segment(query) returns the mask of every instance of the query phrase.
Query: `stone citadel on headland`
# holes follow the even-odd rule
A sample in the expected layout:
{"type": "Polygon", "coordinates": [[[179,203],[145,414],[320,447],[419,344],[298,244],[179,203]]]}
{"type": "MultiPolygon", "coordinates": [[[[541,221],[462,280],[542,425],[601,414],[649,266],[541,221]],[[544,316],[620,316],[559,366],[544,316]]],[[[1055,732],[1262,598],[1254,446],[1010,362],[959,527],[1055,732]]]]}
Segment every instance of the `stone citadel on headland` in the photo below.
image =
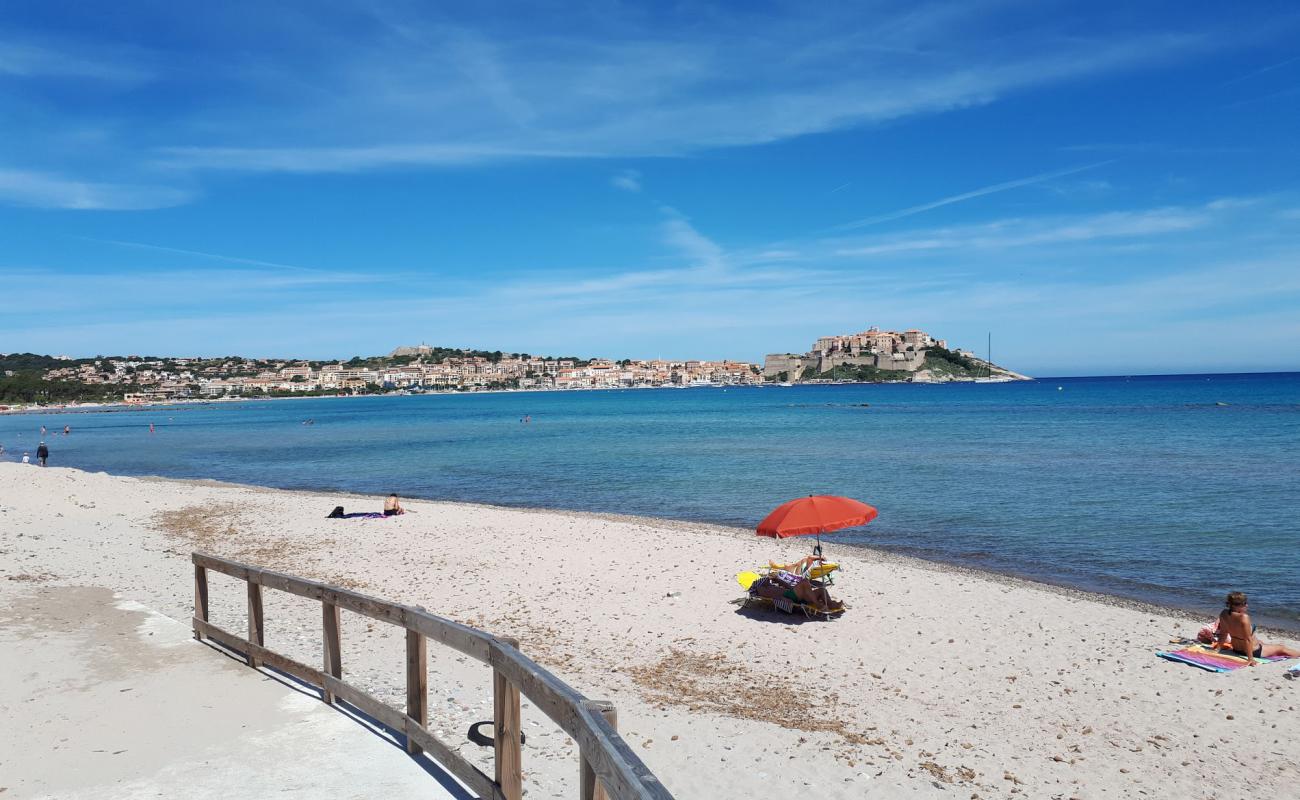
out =
{"type": "Polygon", "coordinates": [[[765,359],[763,374],[765,380],[783,382],[826,380],[896,380],[916,382],[929,382],[959,380],[1024,380],[1028,378],[995,365],[966,350],[949,351],[946,341],[934,338],[924,331],[912,329],[903,332],[885,331],[873,327],[856,334],[825,336],[817,339],[810,352],[800,354],[768,354],[765,359]]]}

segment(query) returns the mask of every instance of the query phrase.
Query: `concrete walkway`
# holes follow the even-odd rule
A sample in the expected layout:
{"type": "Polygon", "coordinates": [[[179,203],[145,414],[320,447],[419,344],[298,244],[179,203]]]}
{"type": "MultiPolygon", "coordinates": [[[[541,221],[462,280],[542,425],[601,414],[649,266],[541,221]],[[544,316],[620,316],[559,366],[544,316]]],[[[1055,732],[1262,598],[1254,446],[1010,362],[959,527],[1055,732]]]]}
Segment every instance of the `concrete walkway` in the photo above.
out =
{"type": "Polygon", "coordinates": [[[401,748],[352,717],[192,639],[189,627],[101,588],[33,586],[11,583],[0,588],[0,761],[0,797],[80,799],[277,797],[282,798],[465,798],[470,796],[432,761],[410,759],[401,748]]]}

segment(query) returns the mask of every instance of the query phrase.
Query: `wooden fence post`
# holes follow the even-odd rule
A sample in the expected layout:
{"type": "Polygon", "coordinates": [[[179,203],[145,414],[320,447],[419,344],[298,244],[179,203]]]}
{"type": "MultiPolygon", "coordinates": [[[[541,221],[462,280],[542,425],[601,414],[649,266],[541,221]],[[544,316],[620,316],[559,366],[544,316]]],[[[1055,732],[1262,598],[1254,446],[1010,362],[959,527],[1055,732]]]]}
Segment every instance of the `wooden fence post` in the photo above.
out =
{"type": "MultiPolygon", "coordinates": [[[[580,753],[580,800],[609,800],[604,788],[598,780],[587,758],[585,753],[580,753]]],[[[599,712],[615,731],[617,731],[617,713],[612,703],[605,701],[598,701],[586,700],[583,705],[588,709],[599,712]]]]}
{"type": "MultiPolygon", "coordinates": [[[[427,641],[424,635],[408,628],[406,636],[407,698],[407,716],[415,721],[423,727],[427,727],[427,641]]],[[[421,753],[423,749],[408,736],[406,748],[409,754],[421,753]]]]}
{"type": "MultiPolygon", "coordinates": [[[[322,611],[324,647],[323,672],[327,675],[341,679],[340,611],[337,606],[327,602],[322,602],[322,611]]],[[[333,704],[335,700],[334,692],[322,687],[322,699],[328,704],[333,704]]]]}
{"type": "MultiPolygon", "coordinates": [[[[494,713],[495,779],[506,800],[522,800],[521,724],[520,693],[518,687],[512,685],[500,671],[493,669],[494,713]]],[[[506,637],[497,637],[502,643],[518,648],[518,640],[506,637]]]]}
{"type": "MultiPolygon", "coordinates": [[[[195,617],[205,622],[209,621],[209,601],[207,577],[207,571],[205,567],[195,564],[194,569],[194,589],[195,617]]],[[[199,630],[195,629],[194,638],[201,641],[203,637],[199,630]]]]}
{"type": "MultiPolygon", "coordinates": [[[[248,641],[259,646],[264,645],[264,627],[261,585],[250,581],[246,584],[248,603],[248,641]]],[[[250,648],[247,659],[249,666],[255,669],[260,666],[260,660],[255,656],[250,648]]]]}

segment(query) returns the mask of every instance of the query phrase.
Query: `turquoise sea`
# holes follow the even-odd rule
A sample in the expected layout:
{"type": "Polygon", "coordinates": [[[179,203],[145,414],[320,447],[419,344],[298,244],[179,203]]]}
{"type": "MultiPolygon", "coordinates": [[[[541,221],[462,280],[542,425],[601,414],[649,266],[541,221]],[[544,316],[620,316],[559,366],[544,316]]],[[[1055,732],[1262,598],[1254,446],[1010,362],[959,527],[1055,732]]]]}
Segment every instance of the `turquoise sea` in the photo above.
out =
{"type": "Polygon", "coordinates": [[[191,405],[101,413],[0,415],[0,440],[10,461],[35,448],[41,423],[50,429],[51,464],[121,474],[213,479],[278,487],[329,490],[654,516],[752,527],[779,502],[808,493],[843,494],[875,504],[881,516],[868,527],[827,537],[830,549],[861,543],[919,556],[1213,613],[1231,588],[1250,592],[1255,617],[1300,629],[1300,373],[1051,379],[1009,384],[858,385],[365,397],[191,405]]]}

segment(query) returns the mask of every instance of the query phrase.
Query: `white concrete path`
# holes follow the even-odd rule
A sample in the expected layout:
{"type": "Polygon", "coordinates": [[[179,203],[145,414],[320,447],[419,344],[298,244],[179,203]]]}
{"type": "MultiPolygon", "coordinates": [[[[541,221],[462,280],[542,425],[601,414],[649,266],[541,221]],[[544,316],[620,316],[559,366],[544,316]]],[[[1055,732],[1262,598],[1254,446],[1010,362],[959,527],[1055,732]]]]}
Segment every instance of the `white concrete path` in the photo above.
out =
{"type": "Polygon", "coordinates": [[[0,641],[0,798],[121,799],[263,797],[290,798],[465,798],[471,796],[433,762],[410,759],[400,747],[361,722],[263,672],[254,671],[212,647],[193,640],[189,627],[99,587],[54,587],[0,581],[0,641]]]}

